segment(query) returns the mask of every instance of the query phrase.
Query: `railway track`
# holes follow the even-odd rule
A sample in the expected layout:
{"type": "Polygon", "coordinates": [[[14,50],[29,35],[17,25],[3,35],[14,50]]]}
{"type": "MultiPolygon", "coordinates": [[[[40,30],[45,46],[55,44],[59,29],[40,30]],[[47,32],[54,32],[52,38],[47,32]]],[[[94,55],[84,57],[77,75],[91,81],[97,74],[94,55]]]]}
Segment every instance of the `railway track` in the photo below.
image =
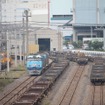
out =
{"type": "MultiPolygon", "coordinates": [[[[70,66],[74,66],[74,69],[70,71],[72,74],[69,78],[69,80],[67,84],[66,83],[66,88],[62,92],[60,98],[57,100],[56,98],[56,102],[51,103],[51,105],[105,105],[105,88],[104,84],[101,86],[96,86],[92,84],[91,85],[90,78],[90,71],[91,73],[90,65],[86,65],[84,66],[78,65],[74,63],[74,64],[70,66]]],[[[64,59],[57,63],[53,63],[52,67],[47,70],[41,77],[38,81],[34,82],[33,83],[30,88],[28,87],[24,92],[24,89],[21,95],[18,95],[18,91],[14,90],[17,95],[16,94],[16,98],[14,97],[13,97],[15,101],[14,102],[11,97],[11,99],[8,99],[8,95],[5,99],[10,100],[10,104],[8,100],[7,103],[2,103],[6,101],[4,100],[3,99],[1,104],[0,102],[0,105],[39,105],[42,99],[47,93],[51,87],[60,75],[64,72],[67,66],[68,68],[68,61],[64,60],[64,59]]],[[[13,93],[10,95],[12,96],[15,94],[13,93]]],[[[27,86],[29,86],[28,84],[27,86]]],[[[55,95],[54,97],[56,97],[55,95]]]]}
{"type": "Polygon", "coordinates": [[[43,76],[36,82],[23,94],[19,97],[18,98],[15,102],[10,105],[38,105],[43,97],[43,96],[47,94],[47,93],[50,88],[63,72],[67,67],[68,67],[69,63],[67,60],[63,60],[55,64],[45,72],[43,76]]]}
{"type": "Polygon", "coordinates": [[[85,67],[86,66],[79,66],[74,75],[74,76],[71,81],[66,91],[65,92],[65,93],[60,101],[58,105],[70,105],[72,101],[73,97],[78,86],[78,84],[80,80],[82,74],[85,67]],[[68,97],[69,97],[69,98],[68,99],[68,97]]]}
{"type": "Polygon", "coordinates": [[[17,86],[10,91],[6,93],[5,94],[0,100],[0,105],[9,105],[13,102],[26,91],[29,87],[34,84],[35,80],[37,77],[27,77],[26,79],[17,86]],[[29,85],[30,83],[30,86],[29,85]]]}
{"type": "Polygon", "coordinates": [[[105,105],[104,100],[104,93],[103,90],[104,92],[103,88],[104,90],[103,86],[93,86],[93,93],[92,104],[90,105],[105,105]]]}
{"type": "Polygon", "coordinates": [[[80,66],[76,72],[75,73],[75,74],[70,82],[69,86],[68,87],[65,92],[65,94],[63,94],[62,99],[56,104],[54,105],[105,105],[105,86],[103,85],[99,86],[101,85],[94,86],[96,85],[91,84],[91,82],[88,84],[86,83],[88,85],[83,85],[82,87],[83,82],[85,84],[86,80],[85,79],[86,77],[83,76],[88,76],[84,74],[88,74],[86,70],[85,69],[85,66],[80,67],[82,66],[80,66]],[[84,73],[84,69],[85,71],[84,73]],[[83,79],[84,78],[84,81],[83,79]]]}
{"type": "Polygon", "coordinates": [[[93,77],[94,81],[95,82],[91,82],[94,84],[91,84],[92,90],[92,98],[91,105],[105,105],[105,100],[104,102],[105,98],[104,92],[105,90],[105,85],[104,87],[105,81],[105,74],[104,76],[105,72],[105,64],[104,63],[105,59],[103,58],[96,58],[94,62],[94,65],[91,72],[91,76],[92,76],[92,72],[95,76],[95,80],[93,77]]]}
{"type": "MultiPolygon", "coordinates": [[[[10,87],[13,88],[13,89],[6,91],[4,95],[3,93],[3,95],[0,99],[0,105],[9,105],[15,101],[23,94],[34,84],[37,80],[41,78],[41,76],[28,76],[24,77],[24,81],[23,79],[20,83],[15,84],[17,83],[15,83],[14,87],[10,87]]],[[[47,66],[45,71],[50,67],[53,62],[54,61],[50,61],[49,66],[47,66]]]]}

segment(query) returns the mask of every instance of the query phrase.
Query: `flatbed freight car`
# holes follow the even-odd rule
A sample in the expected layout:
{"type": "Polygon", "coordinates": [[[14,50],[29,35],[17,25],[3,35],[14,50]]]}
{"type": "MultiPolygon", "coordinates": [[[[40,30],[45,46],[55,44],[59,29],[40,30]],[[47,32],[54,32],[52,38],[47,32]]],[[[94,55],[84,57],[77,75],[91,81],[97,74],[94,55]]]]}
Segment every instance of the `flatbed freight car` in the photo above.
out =
{"type": "Polygon", "coordinates": [[[94,64],[93,63],[90,77],[91,82],[95,85],[99,84],[98,85],[100,84],[101,85],[105,83],[105,65],[103,64],[96,64],[98,63],[94,64]]]}
{"type": "Polygon", "coordinates": [[[82,57],[79,58],[78,57],[76,62],[80,65],[86,65],[88,62],[88,58],[82,57]]]}
{"type": "Polygon", "coordinates": [[[42,99],[48,92],[51,87],[54,83],[60,76],[65,70],[69,65],[69,61],[63,60],[57,63],[52,67],[47,70],[41,77],[38,81],[37,81],[24,93],[22,93],[24,94],[20,96],[16,101],[11,104],[13,105],[41,105],[41,103],[40,103],[42,99]]]}

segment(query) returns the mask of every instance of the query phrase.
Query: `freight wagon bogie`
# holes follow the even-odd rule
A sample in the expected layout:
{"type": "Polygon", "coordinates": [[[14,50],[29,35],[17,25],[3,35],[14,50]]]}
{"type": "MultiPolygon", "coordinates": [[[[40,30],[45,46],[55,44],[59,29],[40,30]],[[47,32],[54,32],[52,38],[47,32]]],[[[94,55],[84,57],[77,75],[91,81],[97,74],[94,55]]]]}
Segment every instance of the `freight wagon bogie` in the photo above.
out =
{"type": "Polygon", "coordinates": [[[105,81],[103,80],[95,79],[91,79],[91,83],[95,85],[103,85],[105,81]]]}

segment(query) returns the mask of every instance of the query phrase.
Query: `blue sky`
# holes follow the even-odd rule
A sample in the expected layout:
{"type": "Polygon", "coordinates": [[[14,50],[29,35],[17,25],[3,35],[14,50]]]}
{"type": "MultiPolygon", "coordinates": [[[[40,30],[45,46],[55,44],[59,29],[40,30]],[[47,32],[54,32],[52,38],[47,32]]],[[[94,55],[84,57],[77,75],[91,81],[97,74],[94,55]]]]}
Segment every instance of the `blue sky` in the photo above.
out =
{"type": "Polygon", "coordinates": [[[71,12],[70,11],[72,7],[72,0],[50,0],[51,2],[50,1],[51,10],[51,14],[70,14],[71,12]]]}

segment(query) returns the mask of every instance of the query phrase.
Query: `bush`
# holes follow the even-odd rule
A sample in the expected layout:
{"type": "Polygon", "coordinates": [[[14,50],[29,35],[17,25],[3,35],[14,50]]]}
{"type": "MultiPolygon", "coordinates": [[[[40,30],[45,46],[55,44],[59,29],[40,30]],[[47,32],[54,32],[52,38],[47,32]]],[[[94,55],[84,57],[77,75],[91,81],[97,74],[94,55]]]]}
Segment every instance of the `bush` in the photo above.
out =
{"type": "Polygon", "coordinates": [[[82,48],[83,43],[81,43],[83,42],[79,40],[78,42],[73,42],[72,45],[76,48],[82,48]]]}
{"type": "Polygon", "coordinates": [[[97,50],[103,50],[103,42],[95,41],[94,42],[90,41],[88,44],[90,49],[97,50]]]}

